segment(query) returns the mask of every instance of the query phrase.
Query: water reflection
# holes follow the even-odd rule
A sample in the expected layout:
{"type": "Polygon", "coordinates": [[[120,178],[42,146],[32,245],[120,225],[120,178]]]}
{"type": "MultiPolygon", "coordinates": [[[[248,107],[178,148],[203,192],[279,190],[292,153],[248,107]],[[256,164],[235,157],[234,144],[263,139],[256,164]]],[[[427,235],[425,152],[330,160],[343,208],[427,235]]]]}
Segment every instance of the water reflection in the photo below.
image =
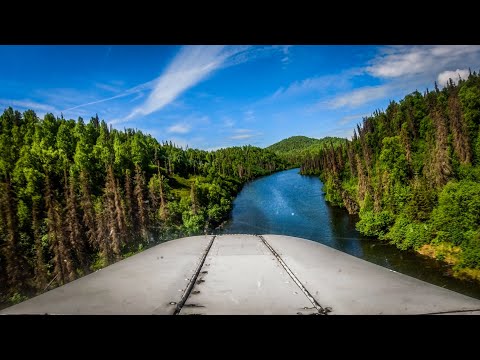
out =
{"type": "Polygon", "coordinates": [[[313,240],[360,258],[431,283],[457,291],[480,299],[480,286],[473,282],[454,279],[446,274],[447,268],[435,261],[420,256],[414,253],[400,251],[393,246],[380,241],[362,236],[355,228],[355,224],[358,218],[348,214],[345,210],[328,205],[321,190],[322,184],[316,176],[299,176],[299,169],[292,169],[258,179],[246,185],[235,200],[231,219],[219,233],[278,234],[295,236],[313,240]]]}

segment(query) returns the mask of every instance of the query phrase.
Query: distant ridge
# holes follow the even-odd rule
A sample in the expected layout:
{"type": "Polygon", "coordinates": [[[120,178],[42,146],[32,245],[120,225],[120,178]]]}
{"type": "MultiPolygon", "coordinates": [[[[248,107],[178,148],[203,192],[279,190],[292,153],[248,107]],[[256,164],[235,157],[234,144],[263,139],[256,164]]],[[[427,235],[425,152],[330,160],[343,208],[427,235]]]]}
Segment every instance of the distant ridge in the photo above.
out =
{"type": "Polygon", "coordinates": [[[323,140],[308,137],[304,136],[293,136],[288,138],[287,138],[280,141],[267,147],[270,150],[276,152],[289,152],[293,150],[300,150],[308,147],[314,144],[320,144],[323,140]]]}
{"type": "Polygon", "coordinates": [[[346,138],[332,137],[326,137],[319,139],[303,136],[293,136],[282,140],[267,147],[266,149],[270,150],[281,156],[294,166],[299,166],[302,161],[309,155],[313,153],[317,153],[323,147],[332,143],[335,148],[338,145],[345,142],[346,138]]]}

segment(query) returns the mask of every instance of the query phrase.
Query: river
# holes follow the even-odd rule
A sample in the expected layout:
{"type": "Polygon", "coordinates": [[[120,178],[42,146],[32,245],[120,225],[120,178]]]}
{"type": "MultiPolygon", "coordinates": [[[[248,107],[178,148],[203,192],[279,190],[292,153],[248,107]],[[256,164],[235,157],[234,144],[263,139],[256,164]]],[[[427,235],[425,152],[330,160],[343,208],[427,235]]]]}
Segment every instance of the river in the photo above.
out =
{"type": "Polygon", "coordinates": [[[299,175],[299,169],[291,169],[258,179],[246,184],[234,202],[231,220],[226,223],[220,233],[277,234],[288,235],[313,240],[373,263],[464,294],[480,299],[480,285],[474,282],[456,279],[447,274],[448,267],[436,261],[412,252],[402,251],[393,246],[379,240],[365,237],[354,228],[358,216],[350,215],[346,210],[329,205],[325,200],[322,190],[322,184],[318,177],[299,175]]]}

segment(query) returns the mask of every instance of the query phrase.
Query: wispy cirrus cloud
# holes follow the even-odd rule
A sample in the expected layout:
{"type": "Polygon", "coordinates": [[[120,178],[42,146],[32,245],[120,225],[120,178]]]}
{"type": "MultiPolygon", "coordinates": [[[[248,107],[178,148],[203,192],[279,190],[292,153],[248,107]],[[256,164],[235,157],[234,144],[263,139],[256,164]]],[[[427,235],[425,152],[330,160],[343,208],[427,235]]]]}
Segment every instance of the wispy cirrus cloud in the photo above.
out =
{"type": "Polygon", "coordinates": [[[391,94],[392,86],[388,85],[380,85],[378,86],[368,86],[362,87],[335,97],[331,99],[324,101],[320,102],[319,105],[326,105],[328,108],[335,109],[346,107],[357,107],[371,101],[376,100],[387,97],[391,94]]]}
{"type": "Polygon", "coordinates": [[[110,97],[92,101],[78,105],[73,106],[68,108],[62,111],[71,111],[79,108],[98,104],[124,97],[139,93],[143,91],[151,89],[155,84],[155,80],[147,82],[128,89],[121,93],[110,97]]]}
{"type": "Polygon", "coordinates": [[[169,104],[186,91],[204,80],[210,75],[219,69],[240,64],[247,61],[261,57],[270,55],[276,51],[284,51],[274,47],[262,47],[254,48],[250,46],[230,46],[210,45],[208,46],[186,46],[182,48],[161,76],[153,81],[154,85],[152,90],[145,102],[131,111],[125,118],[125,121],[140,115],[147,115],[160,110],[169,104]]]}
{"type": "MultiPolygon", "coordinates": [[[[140,93],[134,100],[141,98],[145,91],[151,90],[146,100],[140,105],[131,110],[129,114],[122,118],[115,119],[115,123],[119,123],[127,121],[139,115],[147,115],[161,109],[172,102],[180,95],[187,90],[206,78],[216,70],[223,66],[232,66],[247,61],[250,48],[249,46],[242,46],[228,47],[214,45],[216,46],[186,46],[182,48],[161,76],[150,81],[138,85],[110,97],[87,102],[67,108],[65,111],[71,111],[83,107],[99,104],[105,102],[140,93]]],[[[105,84],[98,83],[96,86],[105,90],[115,91],[116,87],[105,84]]],[[[254,57],[256,52],[251,55],[254,57]]]]}
{"type": "Polygon", "coordinates": [[[122,89],[118,86],[106,83],[97,83],[99,82],[95,83],[95,86],[99,89],[114,93],[118,93],[122,91],[122,89]]]}
{"type": "Polygon", "coordinates": [[[228,117],[224,117],[223,120],[222,127],[227,128],[233,128],[234,124],[235,126],[235,122],[232,118],[228,117]]]}
{"type": "Polygon", "coordinates": [[[339,125],[345,125],[350,123],[355,120],[356,120],[360,121],[361,119],[369,115],[366,113],[362,114],[355,114],[342,117],[338,122],[339,125]]]}
{"type": "Polygon", "coordinates": [[[255,120],[256,119],[254,110],[248,110],[244,112],[244,120],[247,122],[254,122],[255,120]]]}
{"type": "Polygon", "coordinates": [[[20,100],[10,99],[0,99],[0,104],[6,107],[10,106],[15,107],[26,110],[31,109],[37,112],[41,112],[48,113],[48,112],[55,113],[59,111],[55,107],[42,103],[41,103],[27,99],[20,100]]]}
{"type": "Polygon", "coordinates": [[[251,129],[240,128],[238,129],[233,130],[233,135],[229,137],[229,139],[234,140],[244,140],[253,138],[262,135],[262,134],[251,129]]]}
{"type": "Polygon", "coordinates": [[[232,55],[229,51],[225,51],[225,46],[187,46],[182,48],[172,62],[160,77],[155,80],[153,89],[144,103],[132,110],[126,119],[132,118],[138,115],[147,115],[159,110],[174,100],[181,94],[204,79],[222,65],[228,57],[232,55]]]}
{"type": "Polygon", "coordinates": [[[252,138],[259,135],[255,134],[238,134],[230,137],[230,139],[235,140],[243,140],[252,138]]]}
{"type": "Polygon", "coordinates": [[[167,132],[170,133],[175,133],[184,134],[189,133],[191,129],[191,125],[190,125],[186,123],[177,123],[179,124],[175,124],[167,128],[167,132]]]}
{"type": "Polygon", "coordinates": [[[282,50],[283,54],[283,56],[281,59],[281,61],[285,69],[285,66],[291,62],[290,55],[290,48],[293,46],[289,45],[285,45],[287,46],[283,46],[282,50]]]}
{"type": "Polygon", "coordinates": [[[316,77],[307,78],[302,80],[295,81],[286,87],[282,87],[278,89],[269,97],[265,101],[277,100],[287,98],[298,96],[314,92],[320,93],[323,90],[343,87],[348,84],[350,76],[343,76],[339,74],[334,75],[327,75],[316,77]]]}
{"type": "Polygon", "coordinates": [[[119,81],[111,81],[107,83],[95,83],[96,88],[114,93],[109,97],[87,101],[74,105],[65,106],[63,112],[69,112],[81,108],[91,106],[137,94],[135,98],[128,102],[133,102],[147,96],[143,102],[127,112],[124,116],[115,117],[110,123],[115,124],[124,123],[140,116],[145,116],[158,111],[171,104],[186,91],[206,79],[217,70],[260,58],[275,55],[285,55],[285,47],[269,46],[230,46],[210,45],[206,46],[193,45],[182,47],[174,58],[160,76],[154,79],[119,92],[119,81]]]}
{"type": "Polygon", "coordinates": [[[288,100],[308,96],[317,96],[317,98],[327,95],[333,92],[343,91],[352,87],[352,79],[365,73],[363,69],[359,68],[351,68],[336,74],[309,77],[304,79],[295,81],[286,86],[278,88],[273,94],[257,102],[256,105],[288,100]]]}

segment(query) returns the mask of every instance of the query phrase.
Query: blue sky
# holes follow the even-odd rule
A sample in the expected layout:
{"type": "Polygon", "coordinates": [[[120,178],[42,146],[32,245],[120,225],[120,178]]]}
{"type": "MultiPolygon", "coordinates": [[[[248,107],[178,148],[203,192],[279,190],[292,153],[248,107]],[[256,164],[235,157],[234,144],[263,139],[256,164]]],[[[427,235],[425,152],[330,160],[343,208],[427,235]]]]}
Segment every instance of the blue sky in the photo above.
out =
{"type": "Polygon", "coordinates": [[[480,46],[435,45],[429,46],[331,46],[316,45],[304,46],[153,46],[119,46],[87,45],[48,46],[37,45],[33,46],[0,46],[0,105],[2,109],[11,106],[18,110],[34,109],[41,118],[49,111],[58,116],[76,119],[80,116],[87,120],[96,114],[117,129],[135,128],[151,134],[161,141],[169,139],[178,145],[206,149],[248,144],[263,147],[293,135],[304,135],[318,138],[326,136],[350,137],[357,123],[377,109],[386,109],[390,100],[397,100],[417,89],[423,92],[427,87],[432,89],[435,80],[441,86],[449,78],[467,77],[469,67],[477,72],[480,67],[480,46]]]}

